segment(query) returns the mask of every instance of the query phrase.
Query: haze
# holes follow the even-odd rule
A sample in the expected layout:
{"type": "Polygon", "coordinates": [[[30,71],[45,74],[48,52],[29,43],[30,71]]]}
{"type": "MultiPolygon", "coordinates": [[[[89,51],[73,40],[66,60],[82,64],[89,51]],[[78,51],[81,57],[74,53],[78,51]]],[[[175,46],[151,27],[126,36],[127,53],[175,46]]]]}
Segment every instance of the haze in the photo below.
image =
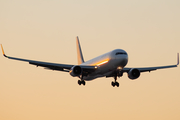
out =
{"type": "MultiPolygon", "coordinates": [[[[6,54],[12,56],[59,63],[73,64],[77,64],[75,36],[79,36],[80,41],[85,60],[88,60],[102,54],[117,48],[123,49],[127,51],[129,57],[129,61],[127,67],[145,67],[176,64],[176,58],[177,52],[180,52],[180,0],[123,0],[67,0],[29,0],[31,1],[18,0],[14,1],[10,0],[0,0],[0,43],[2,43],[6,54]]],[[[96,119],[107,120],[111,119],[116,120],[153,120],[180,120],[180,86],[180,68],[175,68],[160,70],[148,73],[142,73],[138,79],[133,81],[129,79],[125,73],[122,78],[118,79],[120,86],[119,88],[114,88],[110,85],[114,78],[100,78],[90,82],[87,82],[85,87],[77,84],[78,78],[73,78],[67,73],[56,71],[52,71],[30,65],[24,62],[9,60],[0,55],[0,72],[1,76],[0,83],[0,120],[57,120],[61,119],[72,120],[91,120],[96,119]]]]}

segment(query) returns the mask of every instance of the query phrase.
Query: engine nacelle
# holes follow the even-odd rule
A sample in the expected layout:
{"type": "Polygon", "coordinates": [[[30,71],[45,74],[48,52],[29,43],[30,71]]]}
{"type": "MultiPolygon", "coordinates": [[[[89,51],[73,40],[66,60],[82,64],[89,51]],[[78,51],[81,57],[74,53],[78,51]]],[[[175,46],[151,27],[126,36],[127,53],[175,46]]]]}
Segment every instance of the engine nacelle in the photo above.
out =
{"type": "Polygon", "coordinates": [[[74,76],[78,76],[82,74],[82,68],[79,66],[73,66],[70,71],[71,72],[69,72],[71,76],[76,77],[74,76]]]}
{"type": "Polygon", "coordinates": [[[128,72],[128,77],[133,80],[138,78],[140,75],[140,71],[137,69],[133,68],[129,70],[131,71],[128,72]]]}

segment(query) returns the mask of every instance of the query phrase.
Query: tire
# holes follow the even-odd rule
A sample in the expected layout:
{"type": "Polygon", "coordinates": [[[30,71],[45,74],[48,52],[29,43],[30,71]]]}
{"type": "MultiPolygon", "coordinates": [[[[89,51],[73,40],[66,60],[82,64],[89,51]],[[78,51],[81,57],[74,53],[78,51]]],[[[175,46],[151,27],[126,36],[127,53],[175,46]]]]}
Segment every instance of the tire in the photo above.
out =
{"type": "Polygon", "coordinates": [[[86,82],[85,84],[85,81],[82,81],[82,83],[85,87],[86,82]]]}
{"type": "Polygon", "coordinates": [[[114,87],[115,87],[115,83],[112,81],[111,85],[114,87]]]}
{"type": "Polygon", "coordinates": [[[116,86],[119,87],[119,83],[117,82],[116,81],[116,86]]]}
{"type": "Polygon", "coordinates": [[[81,85],[81,81],[79,80],[78,79],[78,84],[81,85]]]}

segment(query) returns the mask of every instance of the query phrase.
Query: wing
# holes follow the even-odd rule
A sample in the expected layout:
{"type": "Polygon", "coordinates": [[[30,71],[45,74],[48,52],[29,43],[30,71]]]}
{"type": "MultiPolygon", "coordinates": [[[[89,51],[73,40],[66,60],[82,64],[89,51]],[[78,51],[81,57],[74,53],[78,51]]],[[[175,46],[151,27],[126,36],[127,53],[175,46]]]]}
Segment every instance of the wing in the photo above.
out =
{"type": "MultiPolygon", "coordinates": [[[[135,68],[137,69],[141,72],[145,72],[150,71],[148,72],[153,71],[159,69],[171,68],[176,67],[179,65],[179,52],[177,55],[177,64],[175,65],[161,66],[153,67],[149,67],[135,68]]],[[[131,68],[123,68],[123,72],[129,72],[130,69],[133,69],[131,68]]]]}
{"type": "MultiPolygon", "coordinates": [[[[9,59],[17,60],[27,62],[32,65],[36,65],[38,68],[38,66],[45,67],[45,69],[56,70],[60,71],[69,72],[70,70],[74,65],[64,64],[53,63],[47,62],[37,61],[33,60],[25,59],[20,58],[12,57],[5,55],[5,53],[3,49],[2,45],[1,43],[1,48],[4,56],[9,59]]],[[[81,66],[82,69],[84,69],[82,70],[88,74],[94,71],[95,69],[96,71],[96,67],[94,66],[81,66]]]]}
{"type": "MultiPolygon", "coordinates": [[[[136,69],[137,69],[141,72],[148,72],[153,71],[159,69],[171,68],[176,67],[179,65],[179,52],[177,55],[177,64],[175,65],[161,66],[153,67],[149,67],[135,68],[136,69]]],[[[117,76],[118,72],[117,74],[118,71],[116,70],[114,71],[109,75],[105,76],[108,77],[112,77],[117,76]]],[[[134,68],[124,68],[120,71],[121,73],[121,74],[125,72],[127,72],[127,73],[132,69],[134,68]]]]}

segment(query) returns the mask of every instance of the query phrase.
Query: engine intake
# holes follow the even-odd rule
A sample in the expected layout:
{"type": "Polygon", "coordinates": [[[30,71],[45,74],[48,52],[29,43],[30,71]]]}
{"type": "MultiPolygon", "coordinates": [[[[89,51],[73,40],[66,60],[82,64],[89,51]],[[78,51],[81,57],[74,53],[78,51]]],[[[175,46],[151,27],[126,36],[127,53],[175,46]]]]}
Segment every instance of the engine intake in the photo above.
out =
{"type": "Polygon", "coordinates": [[[129,70],[131,71],[128,72],[128,77],[133,80],[138,78],[140,75],[140,71],[137,69],[133,68],[129,70]]]}
{"type": "Polygon", "coordinates": [[[69,72],[71,76],[76,77],[74,76],[78,76],[82,74],[82,68],[79,66],[73,66],[70,71],[71,72],[69,72]]]}

